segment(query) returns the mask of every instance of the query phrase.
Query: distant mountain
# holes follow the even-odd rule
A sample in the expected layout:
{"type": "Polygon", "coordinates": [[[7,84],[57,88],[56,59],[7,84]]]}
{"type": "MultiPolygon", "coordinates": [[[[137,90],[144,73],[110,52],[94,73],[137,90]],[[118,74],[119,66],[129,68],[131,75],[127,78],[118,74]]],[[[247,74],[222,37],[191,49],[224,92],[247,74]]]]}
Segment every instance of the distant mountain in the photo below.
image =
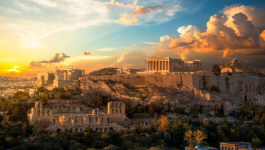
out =
{"type": "Polygon", "coordinates": [[[239,60],[233,59],[233,60],[222,66],[220,66],[222,70],[222,72],[227,72],[229,71],[230,73],[239,74],[255,74],[255,72],[252,68],[248,66],[243,62],[239,60]]]}
{"type": "Polygon", "coordinates": [[[91,75],[104,75],[109,74],[113,75],[117,74],[117,68],[115,67],[116,68],[112,67],[107,67],[109,68],[103,68],[99,70],[91,72],[91,73],[88,74],[91,75]]]}

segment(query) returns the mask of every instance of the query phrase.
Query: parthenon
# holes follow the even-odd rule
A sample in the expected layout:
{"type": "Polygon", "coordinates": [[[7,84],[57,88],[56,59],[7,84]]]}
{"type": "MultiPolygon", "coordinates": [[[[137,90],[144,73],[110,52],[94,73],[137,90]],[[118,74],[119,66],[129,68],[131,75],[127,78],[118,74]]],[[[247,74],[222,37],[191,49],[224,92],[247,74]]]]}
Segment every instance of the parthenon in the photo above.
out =
{"type": "Polygon", "coordinates": [[[148,57],[146,58],[147,62],[147,72],[159,72],[163,73],[178,72],[197,72],[203,70],[201,69],[201,65],[202,61],[198,60],[190,61],[184,61],[180,59],[173,59],[169,57],[157,56],[151,56],[153,57],[148,57]]]}

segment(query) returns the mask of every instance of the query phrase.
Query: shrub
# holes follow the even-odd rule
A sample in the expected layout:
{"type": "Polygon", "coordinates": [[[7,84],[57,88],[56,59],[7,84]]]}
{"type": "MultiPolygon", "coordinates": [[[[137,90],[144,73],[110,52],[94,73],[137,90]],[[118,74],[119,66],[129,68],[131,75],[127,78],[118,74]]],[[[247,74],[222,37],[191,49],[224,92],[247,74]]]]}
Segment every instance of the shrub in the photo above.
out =
{"type": "Polygon", "coordinates": [[[216,86],[212,85],[211,90],[211,91],[220,92],[220,89],[216,86]]]}
{"type": "Polygon", "coordinates": [[[43,98],[42,97],[39,101],[43,104],[46,104],[48,102],[43,98]]]}
{"type": "Polygon", "coordinates": [[[208,117],[212,117],[213,116],[209,113],[205,115],[208,117]]]}
{"type": "Polygon", "coordinates": [[[172,110],[176,113],[179,114],[185,114],[185,113],[184,109],[176,107],[172,110]]]}

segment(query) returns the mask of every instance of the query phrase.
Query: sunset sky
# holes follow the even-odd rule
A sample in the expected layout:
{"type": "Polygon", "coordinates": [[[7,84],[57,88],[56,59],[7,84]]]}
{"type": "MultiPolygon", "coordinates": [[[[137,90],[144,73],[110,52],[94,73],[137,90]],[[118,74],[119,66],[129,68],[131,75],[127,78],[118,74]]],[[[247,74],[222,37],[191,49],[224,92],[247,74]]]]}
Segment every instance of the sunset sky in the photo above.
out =
{"type": "Polygon", "coordinates": [[[94,70],[98,70],[104,67],[124,67],[131,68],[145,67],[145,58],[152,56],[164,56],[189,60],[199,59],[203,61],[203,66],[209,66],[215,64],[223,64],[235,58],[241,60],[251,67],[258,68],[265,68],[265,0],[191,0],[187,1],[181,0],[0,0],[0,76],[29,77],[37,75],[37,72],[52,71],[56,69],[77,68],[84,69],[88,73],[94,70]]]}

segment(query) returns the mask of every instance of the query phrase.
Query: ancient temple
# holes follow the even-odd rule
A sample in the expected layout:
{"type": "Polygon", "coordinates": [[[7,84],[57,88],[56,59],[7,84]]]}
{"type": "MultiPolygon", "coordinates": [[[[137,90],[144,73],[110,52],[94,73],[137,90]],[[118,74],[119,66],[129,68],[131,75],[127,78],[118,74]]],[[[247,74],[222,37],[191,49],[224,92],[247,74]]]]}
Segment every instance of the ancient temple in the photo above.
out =
{"type": "Polygon", "coordinates": [[[202,70],[201,66],[202,62],[203,61],[198,60],[190,61],[184,61],[180,59],[173,59],[169,57],[158,56],[154,56],[146,58],[147,62],[146,72],[158,72],[162,73],[179,72],[198,72],[202,70]]]}

